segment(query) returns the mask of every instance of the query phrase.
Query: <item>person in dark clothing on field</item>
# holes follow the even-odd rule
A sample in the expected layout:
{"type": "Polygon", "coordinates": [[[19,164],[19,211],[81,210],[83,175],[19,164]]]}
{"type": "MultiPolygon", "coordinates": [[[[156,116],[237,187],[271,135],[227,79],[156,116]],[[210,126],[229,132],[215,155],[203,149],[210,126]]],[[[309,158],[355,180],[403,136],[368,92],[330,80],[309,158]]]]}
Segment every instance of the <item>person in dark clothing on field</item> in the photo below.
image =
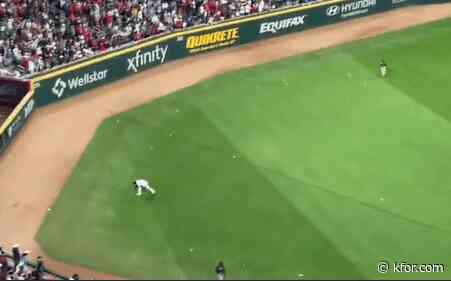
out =
{"type": "Polygon", "coordinates": [[[217,275],[217,279],[220,280],[225,280],[225,267],[223,262],[221,260],[216,267],[215,270],[215,271],[217,275]]]}

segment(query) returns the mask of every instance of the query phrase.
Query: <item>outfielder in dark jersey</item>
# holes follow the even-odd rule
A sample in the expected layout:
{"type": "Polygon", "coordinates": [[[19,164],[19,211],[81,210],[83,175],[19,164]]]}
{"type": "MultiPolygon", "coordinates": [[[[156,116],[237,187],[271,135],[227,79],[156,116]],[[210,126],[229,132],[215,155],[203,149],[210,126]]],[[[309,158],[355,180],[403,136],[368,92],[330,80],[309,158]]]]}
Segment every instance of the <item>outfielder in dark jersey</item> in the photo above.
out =
{"type": "Polygon", "coordinates": [[[220,280],[225,280],[225,267],[223,262],[221,260],[216,267],[215,270],[216,275],[217,273],[217,279],[220,280]]]}

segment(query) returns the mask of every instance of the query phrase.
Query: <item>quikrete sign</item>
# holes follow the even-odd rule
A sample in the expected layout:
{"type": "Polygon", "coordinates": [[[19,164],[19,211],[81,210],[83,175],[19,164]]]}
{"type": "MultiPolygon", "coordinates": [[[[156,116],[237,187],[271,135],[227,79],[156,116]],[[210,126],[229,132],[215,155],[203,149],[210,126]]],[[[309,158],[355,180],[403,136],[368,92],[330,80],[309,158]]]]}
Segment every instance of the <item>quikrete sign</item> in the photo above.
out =
{"type": "MultiPolygon", "coordinates": [[[[186,41],[186,48],[189,50],[196,49],[213,46],[222,47],[220,46],[231,45],[239,39],[239,27],[233,28],[215,32],[199,35],[189,36],[186,41]]],[[[205,49],[211,49],[210,47],[205,49]]]]}

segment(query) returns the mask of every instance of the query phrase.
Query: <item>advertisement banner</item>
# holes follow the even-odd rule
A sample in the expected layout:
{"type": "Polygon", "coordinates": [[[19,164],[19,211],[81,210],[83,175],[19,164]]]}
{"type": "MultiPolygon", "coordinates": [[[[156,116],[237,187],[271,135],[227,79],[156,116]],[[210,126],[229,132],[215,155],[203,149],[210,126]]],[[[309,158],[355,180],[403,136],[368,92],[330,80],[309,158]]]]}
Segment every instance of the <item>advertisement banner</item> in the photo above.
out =
{"type": "Polygon", "coordinates": [[[234,46],[240,44],[240,30],[238,26],[206,32],[200,32],[186,36],[182,41],[184,42],[185,50],[187,51],[187,55],[200,53],[221,48],[234,46]]]}
{"type": "Polygon", "coordinates": [[[383,12],[408,5],[451,2],[451,0],[345,0],[343,1],[332,1],[281,10],[268,13],[230,20],[218,24],[199,27],[169,34],[150,39],[138,45],[101,55],[82,62],[57,69],[48,73],[38,75],[33,78],[33,82],[36,93],[36,100],[37,106],[43,106],[109,83],[128,76],[168,62],[174,60],[223,48],[237,46],[244,44],[325,25],[383,12]]]}
{"type": "Polygon", "coordinates": [[[175,49],[175,45],[170,41],[159,44],[153,44],[149,46],[138,46],[124,50],[118,55],[111,54],[94,58],[83,63],[74,71],[57,70],[38,77],[33,78],[36,95],[37,106],[41,106],[62,100],[100,86],[107,84],[135,73],[137,73],[181,57],[183,53],[175,49]]]}

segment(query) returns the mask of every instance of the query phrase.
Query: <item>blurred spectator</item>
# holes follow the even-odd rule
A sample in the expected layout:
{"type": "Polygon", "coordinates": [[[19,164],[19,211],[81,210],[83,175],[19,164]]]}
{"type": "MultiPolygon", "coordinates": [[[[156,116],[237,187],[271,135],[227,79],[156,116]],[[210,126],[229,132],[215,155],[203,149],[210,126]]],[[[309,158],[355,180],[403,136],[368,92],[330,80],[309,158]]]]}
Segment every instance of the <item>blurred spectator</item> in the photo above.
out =
{"type": "Polygon", "coordinates": [[[25,276],[26,274],[27,262],[27,258],[29,254],[29,251],[27,250],[20,254],[19,261],[17,265],[15,265],[16,269],[16,273],[20,276],[25,276]]]}
{"type": "Polygon", "coordinates": [[[266,11],[286,6],[299,5],[313,0],[83,0],[0,0],[0,76],[22,76],[44,71],[56,66],[91,56],[97,53],[120,47],[127,43],[139,41],[145,38],[162,33],[185,28],[201,24],[207,24],[228,19],[266,11]]]}
{"type": "Polygon", "coordinates": [[[7,257],[6,257],[4,252],[1,246],[0,249],[0,280],[6,280],[8,271],[9,271],[9,267],[7,257]]]}
{"type": "Polygon", "coordinates": [[[13,259],[14,263],[14,267],[15,269],[18,265],[20,261],[21,257],[20,251],[19,249],[19,245],[15,244],[14,246],[13,244],[12,251],[13,259]]]}
{"type": "Polygon", "coordinates": [[[0,246],[0,281],[7,280],[66,280],[68,279],[58,275],[50,272],[46,270],[44,266],[44,262],[42,257],[38,257],[37,260],[36,266],[31,265],[27,260],[30,252],[26,250],[21,254],[18,244],[12,247],[12,255],[7,255],[0,246]]]}
{"type": "Polygon", "coordinates": [[[43,258],[40,256],[38,256],[37,259],[37,263],[35,269],[32,273],[32,278],[36,280],[42,280],[43,274],[45,273],[45,269],[43,261],[43,258]]]}

